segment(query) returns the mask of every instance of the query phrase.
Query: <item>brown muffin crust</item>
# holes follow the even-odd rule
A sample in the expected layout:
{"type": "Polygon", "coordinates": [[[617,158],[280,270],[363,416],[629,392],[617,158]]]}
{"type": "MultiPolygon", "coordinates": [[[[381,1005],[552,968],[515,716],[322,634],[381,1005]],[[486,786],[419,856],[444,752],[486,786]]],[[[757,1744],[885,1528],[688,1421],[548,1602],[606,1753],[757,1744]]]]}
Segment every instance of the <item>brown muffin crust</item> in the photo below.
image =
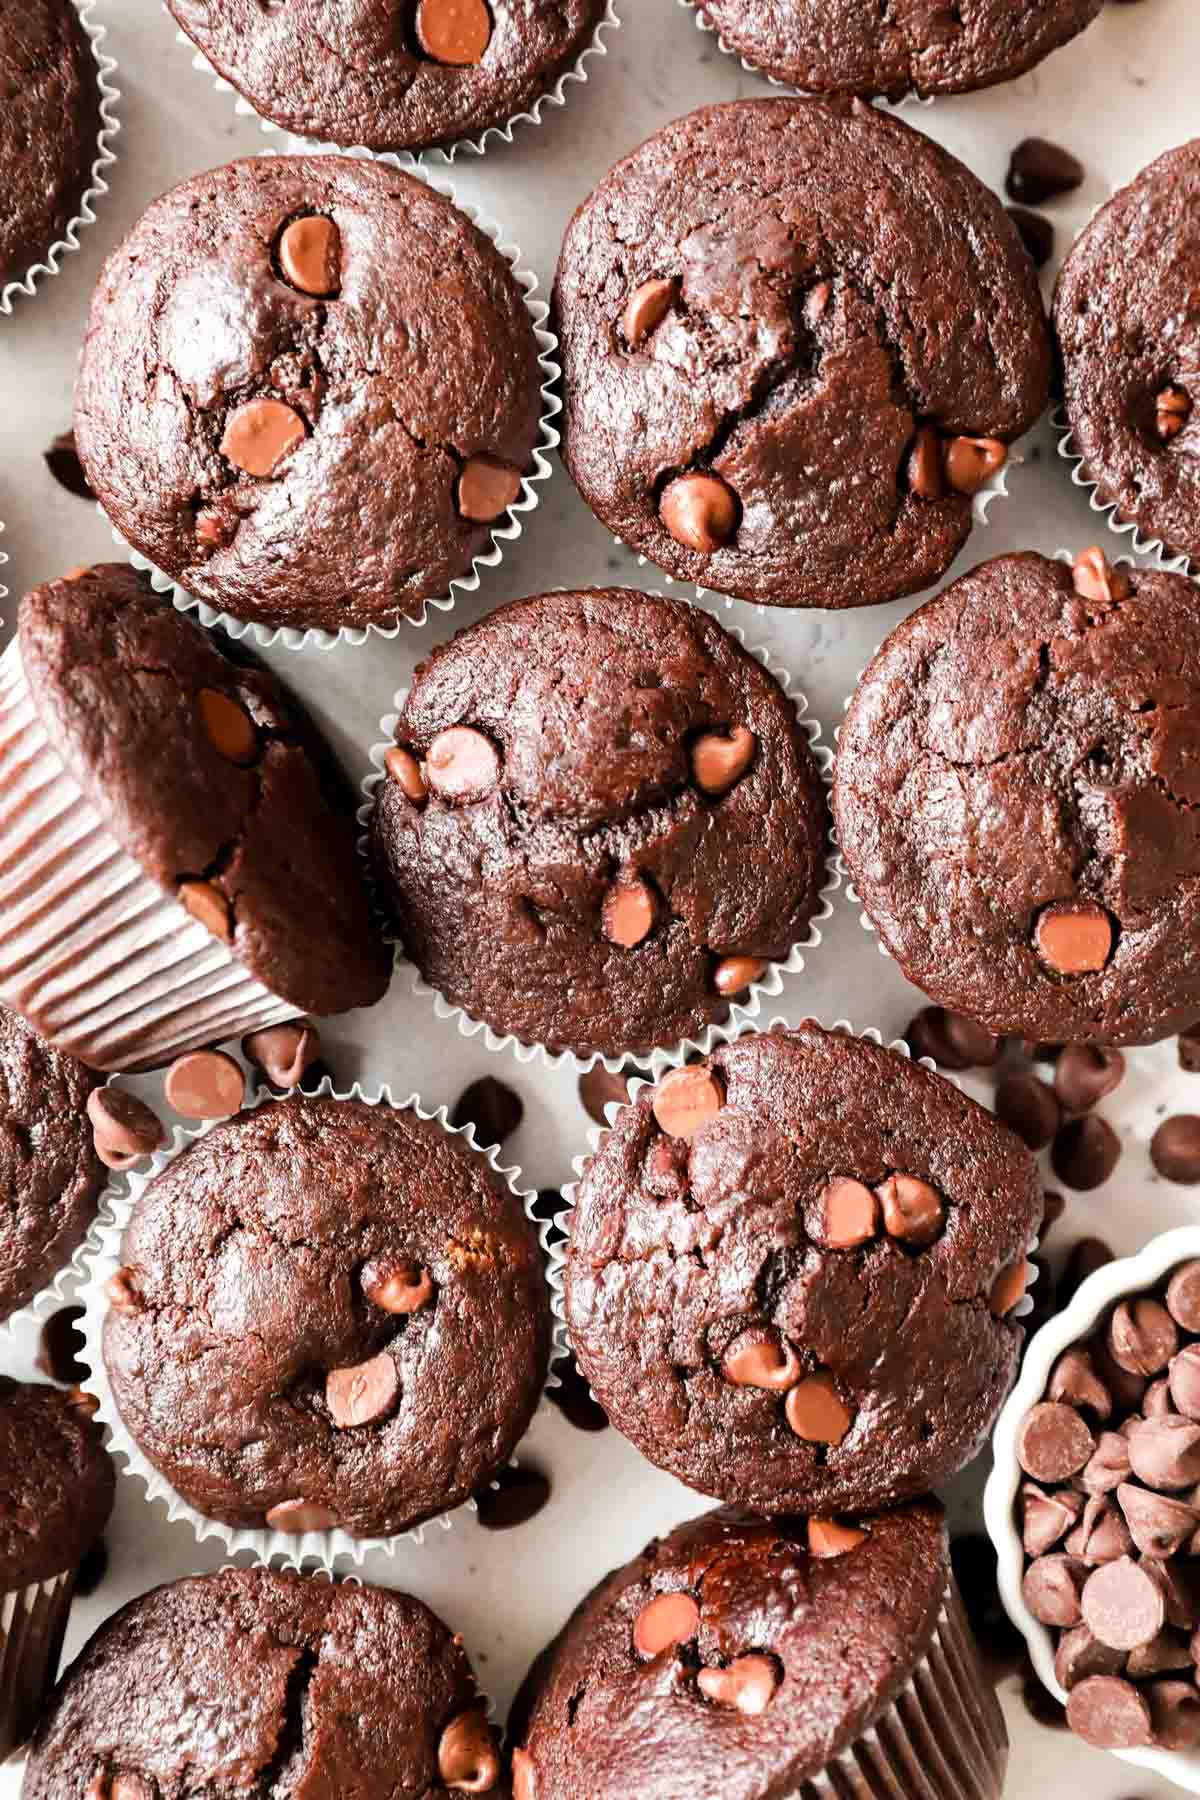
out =
{"type": "Polygon", "coordinates": [[[19,1383],[0,1376],[0,1591],[9,1592],[74,1569],[104,1529],[111,1511],[115,1484],[114,1471],[88,1410],[63,1390],[36,1383],[19,1383]]]}
{"type": "Polygon", "coordinates": [[[0,23],[0,89],[5,97],[0,113],[0,282],[21,278],[65,232],[89,184],[100,123],[97,71],[91,48],[71,0],[24,0],[4,8],[0,23]]]}

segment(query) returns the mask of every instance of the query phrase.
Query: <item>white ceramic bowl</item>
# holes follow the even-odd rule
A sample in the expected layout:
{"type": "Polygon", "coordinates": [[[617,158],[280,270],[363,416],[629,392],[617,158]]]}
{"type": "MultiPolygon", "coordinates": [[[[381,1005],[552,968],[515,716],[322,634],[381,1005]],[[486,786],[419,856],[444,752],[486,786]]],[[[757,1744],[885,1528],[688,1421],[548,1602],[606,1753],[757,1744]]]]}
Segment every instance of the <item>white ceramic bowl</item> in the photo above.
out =
{"type": "MultiPolygon", "coordinates": [[[[994,1466],[984,1493],[984,1514],[989,1535],[998,1555],[999,1592],[1007,1614],[1024,1636],[1038,1676],[1046,1688],[1064,1705],[1068,1696],[1055,1677],[1052,1633],[1030,1614],[1021,1592],[1026,1558],[1015,1515],[1015,1501],[1023,1477],[1016,1451],[1019,1428],[1027,1412],[1043,1398],[1053,1365],[1064,1351],[1088,1336],[1106,1310],[1119,1299],[1154,1288],[1177,1264],[1200,1257],[1200,1225],[1172,1229],[1153,1238],[1138,1254],[1106,1264],[1083,1283],[1067,1308],[1041,1328],[1027,1349],[1021,1375],[997,1423],[993,1439],[994,1466]]],[[[1200,1794],[1200,1750],[1184,1752],[1147,1748],[1110,1752],[1125,1762],[1150,1770],[1195,1794],[1200,1794]]]]}

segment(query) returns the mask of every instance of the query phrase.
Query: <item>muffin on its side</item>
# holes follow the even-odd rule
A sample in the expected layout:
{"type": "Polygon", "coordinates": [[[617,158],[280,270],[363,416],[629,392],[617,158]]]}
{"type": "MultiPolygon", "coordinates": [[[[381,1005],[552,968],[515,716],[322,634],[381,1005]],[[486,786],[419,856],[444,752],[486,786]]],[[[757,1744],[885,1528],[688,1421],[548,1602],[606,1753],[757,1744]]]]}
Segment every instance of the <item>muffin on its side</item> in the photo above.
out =
{"type": "Polygon", "coordinates": [[[397,1794],[499,1793],[500,1756],[462,1641],[420,1600],[389,1589],[258,1567],[193,1576],[150,1590],[106,1619],[61,1680],[33,1743],[21,1793],[28,1800],[141,1800],[141,1796],[184,1794],[195,1800],[224,1800],[231,1794],[355,1795],[355,1800],[393,1800],[397,1794]]]}
{"type": "Polygon", "coordinates": [[[999,1800],[1007,1759],[1007,1735],[994,1694],[984,1675],[951,1573],[946,1528],[938,1503],[927,1500],[881,1516],[768,1522],[722,1510],[684,1524],[597,1585],[531,1669],[510,1717],[513,1800],[767,1800],[794,1794],[884,1794],[898,1800],[999,1800]]]}
{"type": "Polygon", "coordinates": [[[0,1595],[3,1599],[4,1624],[0,1626],[0,1760],[9,1755],[28,1738],[54,1681],[79,1565],[107,1524],[113,1503],[114,1472],[92,1419],[93,1405],[86,1396],[39,1384],[24,1384],[0,1375],[0,1595]]]}
{"type": "Polygon", "coordinates": [[[458,1505],[503,1467],[529,1424],[545,1381],[550,1343],[550,1314],[540,1248],[519,1200],[480,1154],[436,1123],[387,1104],[298,1097],[244,1112],[186,1147],[148,1184],[135,1206],[121,1246],[122,1268],[109,1284],[103,1353],[120,1419],[141,1450],[189,1506],[227,1524],[296,1534],[340,1528],[357,1537],[391,1536],[458,1505]]]}
{"type": "Polygon", "coordinates": [[[707,1061],[671,1072],[620,1112],[579,1180],[564,1269],[564,1317],[579,1366],[611,1421],[652,1461],[703,1493],[768,1514],[870,1510],[927,1492],[966,1465],[984,1445],[1016,1371],[1024,1331],[1010,1316],[1025,1290],[1026,1258],[1043,1214],[1037,1164],[1016,1136],[941,1077],[870,1041],[809,1026],[746,1035],[718,1047],[707,1061]]]}
{"type": "Polygon", "coordinates": [[[801,938],[818,907],[826,847],[826,811],[819,769],[792,703],[775,679],[704,611],[621,588],[549,594],[503,606],[441,647],[417,670],[374,801],[369,839],[379,884],[409,955],[431,986],[494,1029],[557,1050],[613,1055],[669,1044],[701,1031],[801,938]]]}
{"type": "Polygon", "coordinates": [[[90,485],[124,538],[193,595],[242,620],[333,631],[416,616],[468,571],[521,491],[537,443],[542,403],[537,341],[522,289],[505,258],[466,216],[424,182],[384,164],[337,156],[249,157],[190,179],[154,201],[105,265],[93,299],[76,390],[75,436],[90,485]]]}
{"type": "Polygon", "coordinates": [[[970,7],[881,8],[878,0],[697,0],[698,10],[719,32],[724,43],[768,76],[813,93],[844,93],[900,99],[911,91],[926,97],[978,90],[1020,76],[1079,33],[1099,15],[1105,0],[1026,0],[1017,8],[1008,0],[972,0],[970,7]]]}
{"type": "Polygon", "coordinates": [[[1196,311],[1196,272],[1200,259],[1200,137],[1163,154],[1097,212],[1061,266],[1052,316],[1061,356],[1064,408],[1083,471],[1103,502],[1115,504],[1119,517],[1200,565],[1200,333],[1196,311]]]}
{"type": "Polygon", "coordinates": [[[1200,671],[1196,588],[1181,575],[1110,565],[1094,547],[1068,565],[1031,553],[1001,556],[975,568],[895,627],[860,680],[841,729],[833,792],[839,844],[867,914],[906,975],[939,1004],[965,1014],[992,1032],[1051,1042],[1143,1043],[1181,1031],[1200,1015],[1200,775],[1200,671]]]}
{"type": "Polygon", "coordinates": [[[862,100],[757,99],[704,107],[666,126],[617,164],[578,209],[564,237],[552,303],[564,374],[564,460],[584,498],[614,536],[677,577],[750,601],[789,607],[849,608],[893,599],[930,585],[949,565],[971,531],[974,497],[1002,467],[1009,445],[1035,422],[1048,400],[1051,345],[1034,267],[1000,201],[953,155],[862,100]]]}
{"type": "Polygon", "coordinates": [[[71,0],[24,0],[4,8],[0,17],[0,82],[5,100],[0,112],[0,283],[22,278],[63,235],[90,183],[100,121],[97,69],[89,43],[71,0]]]}

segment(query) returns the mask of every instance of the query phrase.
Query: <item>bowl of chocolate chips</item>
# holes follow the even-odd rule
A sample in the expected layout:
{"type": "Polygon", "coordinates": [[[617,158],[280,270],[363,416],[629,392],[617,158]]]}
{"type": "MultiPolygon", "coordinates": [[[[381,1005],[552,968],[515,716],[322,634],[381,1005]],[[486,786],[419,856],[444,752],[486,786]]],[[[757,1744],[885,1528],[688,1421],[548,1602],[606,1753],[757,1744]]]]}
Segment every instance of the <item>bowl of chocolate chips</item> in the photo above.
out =
{"type": "Polygon", "coordinates": [[[1000,1593],[1008,1614],[1023,1634],[1039,1678],[1066,1710],[1067,1723],[1084,1741],[1200,1792],[1200,1228],[1190,1225],[1154,1237],[1138,1255],[1102,1266],[1083,1283],[1069,1306],[1034,1337],[994,1436],[994,1468],[985,1492],[985,1517],[998,1554],[1000,1593]]]}

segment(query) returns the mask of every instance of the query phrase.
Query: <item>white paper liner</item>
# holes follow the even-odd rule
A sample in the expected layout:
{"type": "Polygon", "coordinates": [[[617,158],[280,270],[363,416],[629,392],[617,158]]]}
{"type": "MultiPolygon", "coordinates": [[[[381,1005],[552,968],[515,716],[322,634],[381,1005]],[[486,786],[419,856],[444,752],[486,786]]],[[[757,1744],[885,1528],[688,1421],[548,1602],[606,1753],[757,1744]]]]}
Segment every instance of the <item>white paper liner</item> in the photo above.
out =
{"type": "MultiPolygon", "coordinates": [[[[589,80],[588,61],[608,55],[608,45],[603,41],[605,34],[621,27],[613,0],[605,0],[605,13],[574,60],[549,89],[538,97],[526,110],[511,117],[503,126],[489,126],[474,136],[466,135],[444,146],[431,146],[405,153],[419,157],[430,156],[451,164],[459,154],[484,155],[493,143],[512,143],[517,126],[541,124],[544,107],[564,107],[568,98],[568,86],[585,83],[589,80]]],[[[234,109],[239,116],[256,118],[263,134],[292,140],[293,144],[305,146],[316,141],[301,133],[293,133],[264,116],[216,68],[182,28],[176,28],[176,41],[191,53],[192,67],[209,78],[218,93],[233,95],[234,109]]],[[[387,154],[362,150],[373,157],[387,154]]],[[[170,13],[164,2],[163,11],[170,13]]]]}
{"type": "Polygon", "coordinates": [[[77,1573],[71,1568],[55,1576],[0,1595],[0,1762],[21,1749],[35,1726],[44,1701],[55,1680],[77,1573]]]}
{"type": "MultiPolygon", "coordinates": [[[[130,545],[97,502],[97,509],[108,525],[114,542],[136,569],[147,574],[155,591],[170,598],[177,611],[194,611],[206,627],[218,625],[234,639],[250,638],[261,650],[280,645],[288,649],[328,649],[342,643],[360,647],[370,639],[395,640],[404,629],[424,627],[430,612],[451,612],[460,594],[475,594],[481,586],[481,571],[496,569],[503,560],[505,544],[516,542],[523,534],[525,518],[541,504],[534,485],[548,482],[554,469],[548,454],[559,446],[560,434],[552,422],[563,409],[557,389],[562,373],[555,356],[559,340],[546,326],[550,305],[537,297],[537,274],[523,265],[521,248],[501,241],[501,226],[470,203],[460,200],[450,182],[410,156],[315,144],[301,146],[300,154],[333,155],[386,163],[421,181],[452,204],[496,247],[522,291],[538,350],[542,403],[538,441],[532,450],[533,472],[522,477],[521,496],[508,507],[503,522],[491,527],[489,549],[473,557],[470,573],[451,579],[447,595],[425,599],[417,612],[400,616],[390,624],[371,622],[364,626],[344,626],[335,633],[313,627],[271,626],[240,619],[196,597],[130,545]]],[[[277,150],[261,154],[288,154],[297,152],[277,150]]]]}
{"type": "MultiPolygon", "coordinates": [[[[679,7],[693,14],[694,25],[703,33],[714,39],[719,49],[725,54],[736,59],[746,72],[768,82],[783,94],[801,97],[822,98],[820,94],[811,94],[770,74],[743,56],[723,38],[716,26],[699,11],[696,0],[678,0],[679,7]]],[[[914,108],[929,108],[935,103],[935,97],[922,97],[913,91],[894,102],[882,97],[874,97],[871,103],[883,110],[899,113],[914,108]]]]}
{"type": "Polygon", "coordinates": [[[43,259],[30,267],[22,278],[10,280],[0,291],[0,314],[11,315],[17,295],[33,296],[38,282],[60,273],[60,264],[66,255],[78,249],[80,232],[95,221],[95,203],[106,195],[110,188],[105,174],[117,160],[112,144],[120,129],[117,107],[122,95],[111,79],[117,73],[117,61],[102,48],[108,29],[95,21],[96,0],[72,0],[95,61],[99,118],[95,160],[91,163],[90,179],[78,203],[78,211],[67,223],[63,235],[48,248],[43,259]]]}
{"type": "Polygon", "coordinates": [[[0,662],[0,997],[60,1048],[101,1070],[136,1069],[166,1062],[182,1052],[298,1016],[300,1010],[272,993],[212,934],[152,880],[118,842],[69,773],[39,720],[21,664],[19,640],[14,637],[0,662]]]}
{"type": "Polygon", "coordinates": [[[1200,559],[1194,561],[1185,553],[1171,552],[1161,539],[1145,537],[1137,525],[1122,515],[1116,502],[1106,502],[1099,496],[1099,481],[1086,475],[1083,456],[1076,446],[1065,409],[1060,404],[1051,414],[1051,424],[1055,434],[1057,453],[1069,466],[1071,482],[1086,493],[1092,512],[1102,516],[1110,532],[1129,538],[1127,548],[1146,558],[1160,571],[1181,574],[1200,581],[1200,559]]]}
{"type": "MultiPolygon", "coordinates": [[[[1064,1351],[1088,1337],[1109,1307],[1122,1298],[1153,1289],[1176,1265],[1200,1257],[1200,1226],[1185,1226],[1154,1236],[1136,1255],[1110,1262],[1085,1279],[1067,1307],[1042,1326],[1028,1345],[1019,1378],[998,1420],[992,1439],[993,1468],[984,1491],[983,1506],[987,1531],[998,1556],[998,1585],[1003,1608],[1024,1638],[1040,1681],[1062,1705],[1068,1697],[1055,1676],[1053,1633],[1034,1618],[1025,1603],[1022,1589],[1026,1556],[1016,1522],[1016,1501],[1024,1476],[1016,1451],[1021,1424],[1030,1408],[1043,1399],[1053,1366],[1064,1351]]],[[[1154,1772],[1194,1793],[1200,1793],[1200,1750],[1172,1751],[1149,1747],[1109,1751],[1120,1760],[1154,1772]]]]}
{"type": "MultiPolygon", "coordinates": [[[[536,1060],[549,1069],[569,1068],[578,1076],[600,1065],[615,1074],[632,1060],[660,1072],[668,1066],[679,1066],[694,1054],[707,1055],[722,1034],[723,1026],[713,1023],[699,1037],[649,1050],[631,1049],[609,1057],[597,1051],[582,1057],[571,1051],[553,1052],[546,1045],[528,1043],[512,1034],[502,1034],[453,1003],[423,980],[417,967],[405,961],[413,995],[431,1004],[438,1020],[453,1021],[463,1039],[481,1038],[487,1050],[500,1054],[511,1052],[521,1064],[536,1060]]],[[[832,897],[842,883],[842,873],[830,833],[825,860],[825,880],[818,891],[818,906],[808,924],[806,936],[792,946],[786,959],[770,963],[762,980],[750,984],[746,998],[730,1002],[729,1019],[741,1026],[759,1018],[764,998],[777,998],[783,991],[783,975],[800,975],[806,966],[806,953],[820,949],[824,935],[821,928],[833,914],[832,897]]],[[[808,698],[793,686],[791,674],[776,662],[765,646],[747,647],[741,628],[722,624],[722,628],[771,674],[794,706],[799,724],[807,738],[822,782],[828,787],[834,754],[821,740],[821,725],[808,712],[808,698]]],[[[356,816],[364,831],[359,840],[359,852],[369,869],[369,824],[376,786],[387,777],[383,758],[394,743],[394,730],[410,691],[402,688],[393,696],[392,710],[380,720],[381,739],[368,752],[372,770],[361,783],[364,801],[356,816]]],[[[384,928],[384,940],[400,948],[395,931],[384,928]]],[[[662,598],[649,592],[647,598],[662,598]]]]}
{"type": "MultiPolygon", "coordinates": [[[[344,1558],[359,1566],[370,1552],[383,1551],[393,1557],[400,1541],[421,1545],[431,1527],[451,1530],[456,1511],[476,1511],[474,1499],[389,1538],[358,1538],[340,1529],[299,1534],[232,1526],[204,1515],[184,1500],[143,1452],[122,1422],[103,1357],[102,1334],[108,1306],[104,1283],[122,1266],[121,1240],[135,1205],[148,1185],[185,1148],[227,1120],[211,1120],[191,1128],[175,1127],[170,1144],[106,1189],[94,1231],[89,1239],[85,1283],[78,1297],[86,1312],[79,1328],[85,1340],[84,1358],[91,1372],[81,1385],[99,1400],[98,1422],[108,1430],[107,1450],[118,1460],[118,1473],[140,1479],[148,1502],[163,1502],[168,1520],[185,1520],[199,1541],[213,1536],[224,1543],[231,1557],[246,1550],[263,1563],[278,1558],[298,1564],[310,1559],[329,1569],[344,1558]]],[[[366,1087],[359,1082],[338,1090],[327,1076],[311,1088],[287,1090],[289,1094],[386,1105],[438,1124],[451,1136],[461,1138],[509,1188],[530,1221],[547,1262],[551,1224],[536,1217],[537,1190],[522,1188],[520,1167],[500,1162],[500,1146],[480,1146],[472,1124],[456,1128],[449,1122],[446,1105],[426,1110],[415,1091],[400,1101],[393,1098],[389,1084],[366,1087]]],[[[552,1327],[547,1373],[539,1405],[562,1382],[553,1365],[566,1354],[565,1331],[552,1305],[552,1327]]],[[[264,1087],[244,1102],[242,1114],[281,1098],[264,1087]]],[[[505,1466],[518,1466],[515,1454],[505,1466]]]]}

